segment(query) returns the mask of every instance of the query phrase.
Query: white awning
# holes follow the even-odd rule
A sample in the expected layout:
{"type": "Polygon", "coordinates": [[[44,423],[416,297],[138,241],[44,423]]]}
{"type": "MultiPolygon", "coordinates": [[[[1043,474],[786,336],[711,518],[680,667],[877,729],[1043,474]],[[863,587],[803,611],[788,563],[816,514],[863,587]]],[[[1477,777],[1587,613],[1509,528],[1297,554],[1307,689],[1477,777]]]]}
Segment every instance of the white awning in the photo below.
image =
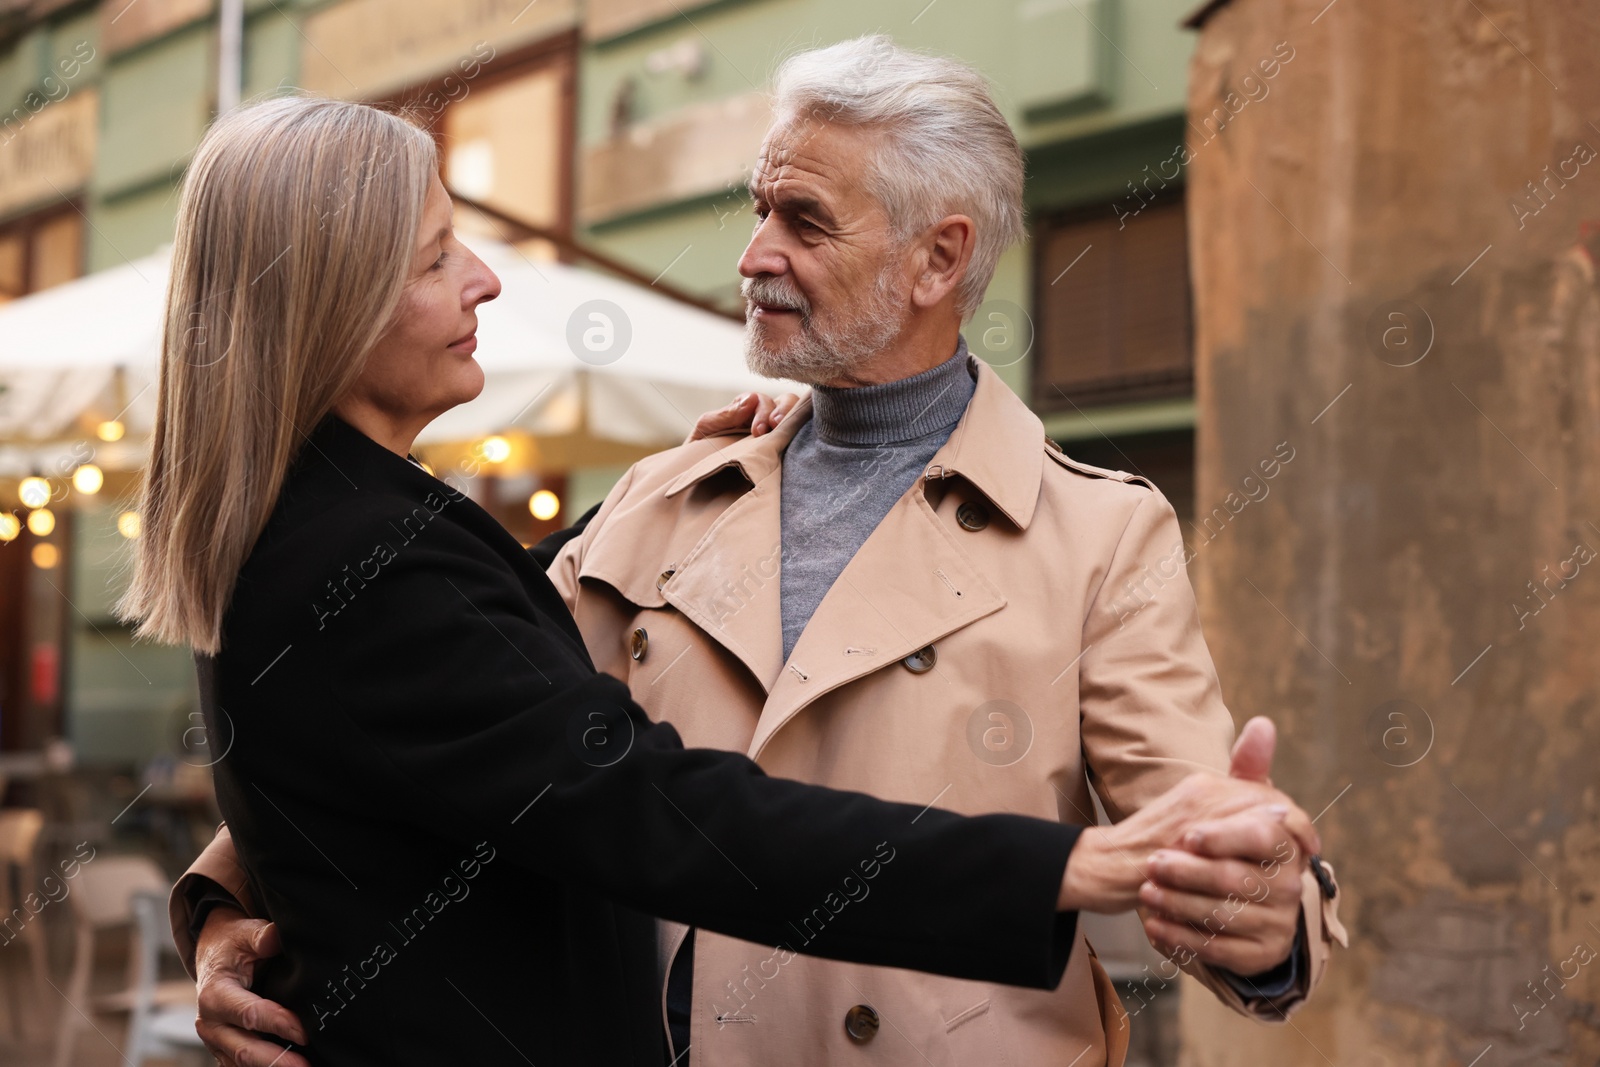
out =
{"type": "MultiPolygon", "coordinates": [[[[530,259],[510,244],[469,236],[466,243],[499,275],[504,289],[498,299],[480,307],[477,358],[486,371],[486,388],[478,398],[439,417],[418,440],[422,444],[469,441],[494,432],[520,431],[541,437],[573,437],[639,448],[667,447],[682,440],[698,413],[723,406],[739,391],[797,389],[753,375],[744,367],[741,325],[630,282],[562,263],[530,259]]],[[[118,416],[128,429],[121,446],[95,445],[101,466],[137,466],[155,414],[160,326],[171,248],[0,306],[0,475],[48,467],[103,420],[118,416]]]]}

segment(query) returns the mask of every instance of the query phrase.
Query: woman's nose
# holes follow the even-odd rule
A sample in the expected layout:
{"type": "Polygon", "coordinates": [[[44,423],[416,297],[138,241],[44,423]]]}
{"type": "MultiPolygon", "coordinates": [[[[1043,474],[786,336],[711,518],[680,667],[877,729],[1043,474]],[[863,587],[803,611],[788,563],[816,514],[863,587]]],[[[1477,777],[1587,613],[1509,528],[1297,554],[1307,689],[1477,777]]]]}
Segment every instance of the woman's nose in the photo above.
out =
{"type": "Polygon", "coordinates": [[[472,306],[498,298],[502,289],[501,282],[497,275],[475,255],[473,255],[474,274],[467,291],[467,304],[472,306]]]}

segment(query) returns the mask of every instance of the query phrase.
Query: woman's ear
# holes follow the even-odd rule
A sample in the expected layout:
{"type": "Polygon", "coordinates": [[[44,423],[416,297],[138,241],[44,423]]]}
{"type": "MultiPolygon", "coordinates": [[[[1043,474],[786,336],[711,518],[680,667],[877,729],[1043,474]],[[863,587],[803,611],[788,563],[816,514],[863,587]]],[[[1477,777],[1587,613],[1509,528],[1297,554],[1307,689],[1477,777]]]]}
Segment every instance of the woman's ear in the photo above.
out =
{"type": "Polygon", "coordinates": [[[950,215],[937,222],[923,237],[923,262],[911,295],[915,304],[925,308],[936,306],[952,293],[964,278],[975,248],[975,225],[970,217],[963,215],[950,215]]]}

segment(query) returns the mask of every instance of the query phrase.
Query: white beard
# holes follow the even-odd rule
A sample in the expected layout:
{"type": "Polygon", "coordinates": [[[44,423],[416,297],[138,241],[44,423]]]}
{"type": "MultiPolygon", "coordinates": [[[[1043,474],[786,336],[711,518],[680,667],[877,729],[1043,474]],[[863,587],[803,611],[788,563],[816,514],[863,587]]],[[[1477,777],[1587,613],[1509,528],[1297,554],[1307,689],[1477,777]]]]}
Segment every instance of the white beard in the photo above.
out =
{"type": "Polygon", "coordinates": [[[755,296],[762,302],[799,311],[800,333],[781,345],[774,343],[758,319],[747,318],[744,351],[749,370],[764,377],[788,379],[813,386],[846,376],[887,348],[902,328],[907,316],[905,294],[897,290],[894,268],[888,266],[878,276],[871,291],[837,323],[816,320],[806,299],[790,283],[774,278],[746,279],[741,289],[748,302],[755,296]]]}

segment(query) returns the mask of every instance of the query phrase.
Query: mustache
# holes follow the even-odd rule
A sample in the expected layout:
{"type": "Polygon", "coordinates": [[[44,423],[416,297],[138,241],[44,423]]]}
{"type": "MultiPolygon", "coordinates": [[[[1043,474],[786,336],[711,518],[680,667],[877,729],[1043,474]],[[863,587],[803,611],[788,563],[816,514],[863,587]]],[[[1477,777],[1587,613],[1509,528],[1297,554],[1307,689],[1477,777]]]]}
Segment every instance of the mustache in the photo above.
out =
{"type": "Polygon", "coordinates": [[[741,286],[741,294],[747,302],[796,311],[807,317],[811,311],[809,303],[792,283],[776,277],[759,276],[745,279],[741,286]]]}

